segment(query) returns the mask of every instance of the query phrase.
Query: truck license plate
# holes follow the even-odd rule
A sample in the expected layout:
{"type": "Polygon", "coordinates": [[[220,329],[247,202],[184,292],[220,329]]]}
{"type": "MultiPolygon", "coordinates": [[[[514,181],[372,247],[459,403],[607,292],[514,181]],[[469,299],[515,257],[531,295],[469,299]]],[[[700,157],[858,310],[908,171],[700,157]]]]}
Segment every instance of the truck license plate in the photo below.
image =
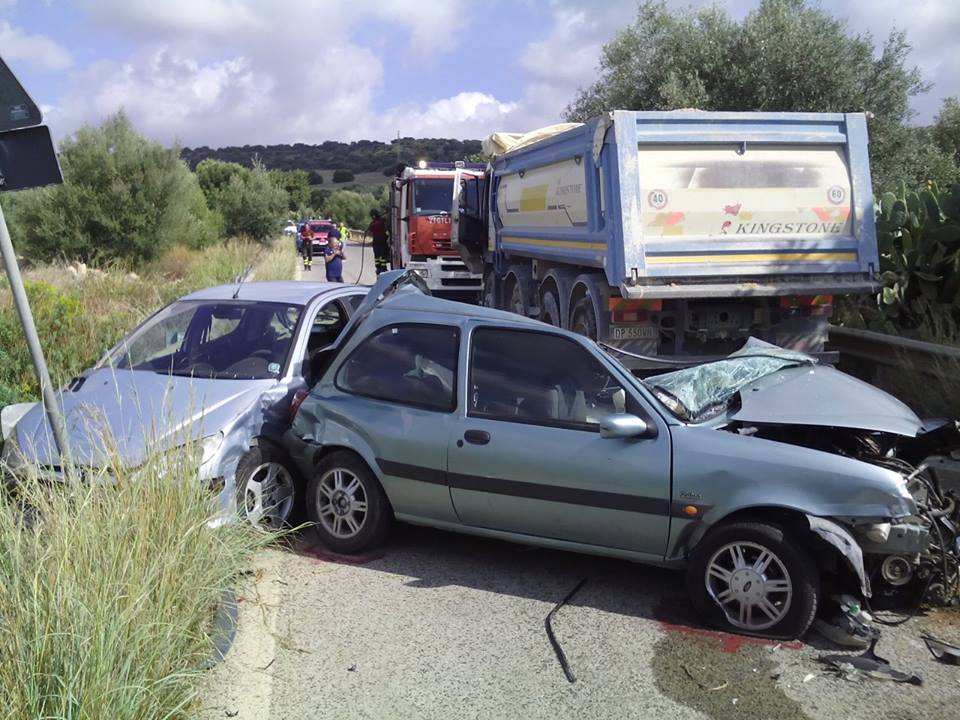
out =
{"type": "Polygon", "coordinates": [[[658,338],[658,330],[656,326],[651,324],[645,325],[617,326],[611,326],[611,337],[615,340],[621,340],[644,339],[646,340],[658,338]]]}

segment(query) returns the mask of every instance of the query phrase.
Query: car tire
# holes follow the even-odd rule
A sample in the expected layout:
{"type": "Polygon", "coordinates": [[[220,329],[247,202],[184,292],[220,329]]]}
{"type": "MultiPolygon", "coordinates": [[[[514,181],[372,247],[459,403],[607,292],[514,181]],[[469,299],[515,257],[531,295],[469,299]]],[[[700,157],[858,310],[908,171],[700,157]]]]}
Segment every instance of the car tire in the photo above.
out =
{"type": "Polygon", "coordinates": [[[526,317],[530,317],[530,309],[526,292],[526,281],[523,277],[514,276],[508,285],[509,291],[509,296],[505,298],[507,304],[505,309],[521,316],[526,317]]]}
{"type": "Polygon", "coordinates": [[[560,311],[560,304],[554,289],[548,288],[543,291],[541,296],[539,318],[541,321],[558,328],[562,326],[562,319],[560,311]]]}
{"type": "Polygon", "coordinates": [[[781,639],[793,639],[803,635],[814,620],[819,598],[819,572],[808,552],[779,526],[758,522],[743,522],[717,526],[694,549],[687,568],[687,590],[695,610],[710,624],[725,631],[781,639]]]}
{"type": "Polygon", "coordinates": [[[597,323],[592,302],[588,295],[579,299],[574,305],[571,312],[570,329],[574,332],[594,340],[598,340],[597,323]]]}
{"type": "Polygon", "coordinates": [[[390,528],[393,518],[389,502],[378,480],[362,460],[351,452],[337,451],[324,458],[319,465],[307,488],[307,514],[324,544],[335,553],[356,554],[372,549],[383,542],[390,528]]]}
{"type": "Polygon", "coordinates": [[[237,464],[236,479],[237,503],[239,514],[256,529],[266,532],[273,532],[290,527],[295,520],[303,484],[283,452],[267,444],[250,447],[237,464]]]}

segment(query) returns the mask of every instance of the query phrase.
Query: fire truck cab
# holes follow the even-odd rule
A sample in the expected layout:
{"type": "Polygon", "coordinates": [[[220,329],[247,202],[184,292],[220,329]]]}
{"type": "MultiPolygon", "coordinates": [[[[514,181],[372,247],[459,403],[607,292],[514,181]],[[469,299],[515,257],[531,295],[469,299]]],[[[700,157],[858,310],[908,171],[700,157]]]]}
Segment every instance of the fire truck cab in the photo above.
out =
{"type": "Polygon", "coordinates": [[[482,284],[482,275],[470,272],[457,251],[451,244],[451,223],[450,208],[456,174],[482,177],[485,166],[480,164],[452,163],[429,163],[421,161],[415,166],[401,165],[391,185],[390,203],[391,259],[393,269],[406,268],[417,272],[424,280],[433,294],[477,300],[482,284]]]}

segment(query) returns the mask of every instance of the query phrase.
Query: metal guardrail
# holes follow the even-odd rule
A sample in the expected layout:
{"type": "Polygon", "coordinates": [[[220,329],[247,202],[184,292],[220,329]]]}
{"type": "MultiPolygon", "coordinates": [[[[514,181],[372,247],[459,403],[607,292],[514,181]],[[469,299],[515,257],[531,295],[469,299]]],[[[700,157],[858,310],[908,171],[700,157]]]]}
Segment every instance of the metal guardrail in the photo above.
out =
{"type": "Polygon", "coordinates": [[[876,365],[907,368],[923,372],[934,372],[938,369],[942,369],[945,363],[960,363],[960,348],[947,346],[864,330],[843,327],[831,326],[829,330],[828,348],[839,352],[841,356],[849,356],[870,361],[876,365]]]}

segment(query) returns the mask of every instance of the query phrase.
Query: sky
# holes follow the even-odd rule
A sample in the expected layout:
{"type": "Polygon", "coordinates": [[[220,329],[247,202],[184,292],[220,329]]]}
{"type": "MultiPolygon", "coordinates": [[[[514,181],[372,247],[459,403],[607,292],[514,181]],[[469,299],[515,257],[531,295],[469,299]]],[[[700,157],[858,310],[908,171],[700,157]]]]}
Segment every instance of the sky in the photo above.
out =
{"type": "MultiPolygon", "coordinates": [[[[62,137],[123,107],[141,133],[166,143],[176,140],[190,147],[369,139],[388,140],[397,136],[479,138],[497,130],[523,131],[560,121],[565,105],[595,79],[601,47],[634,18],[637,0],[0,0],[0,53],[39,104],[56,137],[62,137]]],[[[945,96],[960,95],[960,0],[822,0],[821,5],[846,20],[852,32],[869,32],[881,42],[896,22],[914,46],[912,57],[933,89],[914,100],[915,122],[930,123],[945,96]]],[[[725,4],[736,19],[755,8],[759,0],[728,0],[725,4]]],[[[670,7],[700,6],[707,0],[667,0],[670,7]]]]}

